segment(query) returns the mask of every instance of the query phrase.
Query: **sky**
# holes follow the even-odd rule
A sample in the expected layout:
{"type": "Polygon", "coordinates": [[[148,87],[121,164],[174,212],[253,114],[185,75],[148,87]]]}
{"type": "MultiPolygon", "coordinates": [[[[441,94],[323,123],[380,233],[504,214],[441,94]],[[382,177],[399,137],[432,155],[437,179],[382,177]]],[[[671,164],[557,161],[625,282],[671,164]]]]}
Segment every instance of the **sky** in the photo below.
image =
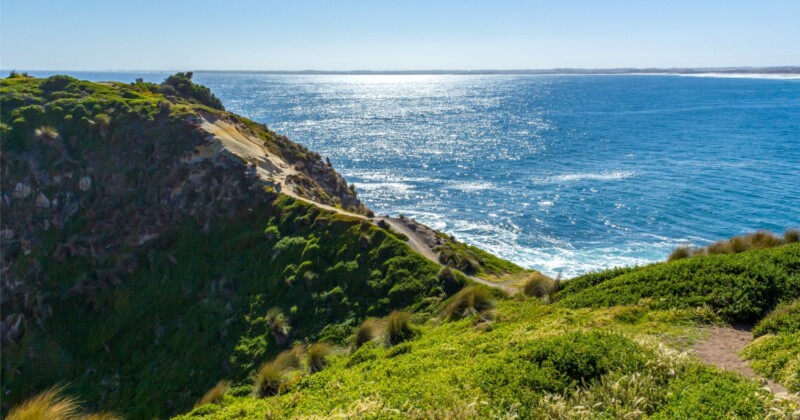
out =
{"type": "Polygon", "coordinates": [[[291,0],[269,1],[247,0],[210,1],[206,0],[103,0],[0,0],[0,68],[24,70],[449,70],[652,67],[716,67],[800,65],[800,0],[555,0],[549,1],[473,0],[333,1],[291,0]]]}

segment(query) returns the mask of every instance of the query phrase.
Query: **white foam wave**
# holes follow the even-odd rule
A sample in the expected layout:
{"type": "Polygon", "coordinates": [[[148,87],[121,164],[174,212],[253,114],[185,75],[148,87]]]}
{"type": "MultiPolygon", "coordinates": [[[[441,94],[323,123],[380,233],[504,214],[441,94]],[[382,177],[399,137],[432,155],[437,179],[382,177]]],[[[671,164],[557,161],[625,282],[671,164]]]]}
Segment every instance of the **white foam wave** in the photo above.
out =
{"type": "Polygon", "coordinates": [[[611,172],[585,173],[570,173],[550,176],[534,179],[534,182],[539,183],[546,184],[570,182],[575,182],[591,180],[598,181],[609,181],[626,179],[636,176],[635,172],[631,171],[613,171],[611,172]]]}

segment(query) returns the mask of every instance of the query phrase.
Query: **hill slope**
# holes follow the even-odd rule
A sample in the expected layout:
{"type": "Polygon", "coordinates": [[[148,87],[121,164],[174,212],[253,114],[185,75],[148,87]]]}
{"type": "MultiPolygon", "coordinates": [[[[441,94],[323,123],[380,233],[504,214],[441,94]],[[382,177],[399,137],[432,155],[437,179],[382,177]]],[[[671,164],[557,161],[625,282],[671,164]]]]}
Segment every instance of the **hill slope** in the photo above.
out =
{"type": "Polygon", "coordinates": [[[729,255],[700,255],[670,262],[593,273],[560,284],[411,221],[373,218],[351,187],[320,156],[256,123],[227,112],[209,90],[191,82],[191,74],[178,73],[161,84],[88,83],[63,76],[40,79],[16,77],[0,81],[1,189],[2,317],[2,412],[56,384],[69,384],[63,393],[80,398],[89,411],[110,410],[131,418],[389,417],[436,418],[530,417],[535,418],[785,418],[799,413],[796,396],[775,396],[755,381],[702,363],[691,355],[692,345],[731,322],[757,323],[754,341],[744,350],[756,371],[797,392],[800,363],[797,351],[797,300],[800,296],[800,243],[729,255]],[[474,276],[494,289],[474,284],[456,268],[474,276]],[[522,287],[535,296],[502,294],[522,287]],[[534,280],[550,288],[540,294],[534,280]]]}
{"type": "Polygon", "coordinates": [[[58,75],[47,79],[13,78],[0,81],[2,128],[2,364],[3,410],[36,392],[57,383],[71,382],[70,391],[99,408],[111,408],[134,417],[164,416],[187,408],[222,375],[245,379],[252,365],[296,339],[307,340],[320,336],[339,343],[349,335],[351,327],[367,316],[381,316],[396,308],[427,308],[462,286],[463,276],[444,283],[437,277],[439,267],[410,250],[399,237],[362,219],[337,214],[285,195],[281,191],[359,213],[369,212],[339,175],[316,154],[248,120],[224,111],[212,95],[180,73],[161,84],[89,83],[58,75]],[[267,333],[264,315],[274,306],[284,313],[286,335],[267,333]]]}

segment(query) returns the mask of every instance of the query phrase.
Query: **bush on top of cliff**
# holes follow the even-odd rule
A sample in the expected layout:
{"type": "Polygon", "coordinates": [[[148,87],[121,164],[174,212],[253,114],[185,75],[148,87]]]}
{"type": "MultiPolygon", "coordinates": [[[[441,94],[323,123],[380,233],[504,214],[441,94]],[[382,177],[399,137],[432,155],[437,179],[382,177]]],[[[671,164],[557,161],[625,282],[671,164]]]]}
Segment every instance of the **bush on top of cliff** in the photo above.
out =
{"type": "Polygon", "coordinates": [[[219,110],[225,110],[222,102],[206,87],[192,82],[193,72],[179,72],[174,75],[167,77],[160,87],[160,92],[166,95],[176,95],[191,100],[196,101],[211,108],[219,110]]]}
{"type": "Polygon", "coordinates": [[[781,303],[790,301],[800,297],[800,243],[775,248],[732,254],[707,255],[647,266],[610,278],[595,274],[602,281],[584,288],[564,288],[558,295],[561,304],[570,307],[598,307],[635,304],[644,299],[652,300],[650,305],[657,308],[686,308],[707,306],[730,321],[754,322],[781,303]]]}

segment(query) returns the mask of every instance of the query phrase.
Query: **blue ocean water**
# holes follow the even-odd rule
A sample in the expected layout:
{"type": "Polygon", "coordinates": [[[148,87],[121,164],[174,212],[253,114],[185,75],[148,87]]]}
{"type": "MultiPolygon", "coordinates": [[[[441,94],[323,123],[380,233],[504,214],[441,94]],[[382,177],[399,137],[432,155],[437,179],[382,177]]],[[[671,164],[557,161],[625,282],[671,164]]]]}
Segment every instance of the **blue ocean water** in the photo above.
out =
{"type": "MultiPolygon", "coordinates": [[[[229,110],[263,123],[331,159],[335,167],[356,186],[363,200],[378,214],[404,214],[524,266],[567,277],[602,268],[663,260],[674,247],[685,243],[698,245],[761,228],[781,232],[788,227],[800,227],[800,80],[667,76],[330,76],[197,73],[194,80],[211,88],[229,110]]],[[[167,74],[77,73],[83,79],[132,81],[135,76],[160,82],[167,74]]]]}

